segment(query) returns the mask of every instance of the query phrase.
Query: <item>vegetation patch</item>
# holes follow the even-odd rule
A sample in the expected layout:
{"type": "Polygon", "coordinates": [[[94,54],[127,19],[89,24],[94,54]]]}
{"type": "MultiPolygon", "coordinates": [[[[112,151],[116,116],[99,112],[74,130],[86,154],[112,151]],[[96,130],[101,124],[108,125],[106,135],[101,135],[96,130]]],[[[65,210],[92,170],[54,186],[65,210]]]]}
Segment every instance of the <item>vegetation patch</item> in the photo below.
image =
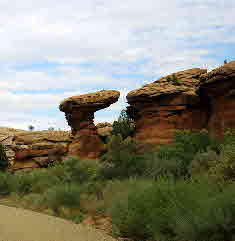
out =
{"type": "Polygon", "coordinates": [[[159,146],[157,150],[140,151],[139,144],[130,135],[126,136],[122,130],[124,126],[107,140],[107,153],[99,160],[80,160],[77,156],[52,165],[45,169],[37,169],[30,172],[18,172],[13,174],[3,169],[0,173],[0,193],[2,197],[0,203],[11,206],[23,207],[72,220],[77,223],[82,222],[85,217],[106,217],[112,219],[112,235],[138,241],[234,241],[235,233],[235,210],[234,206],[235,200],[235,168],[234,164],[235,156],[235,130],[227,130],[223,141],[214,140],[206,131],[178,131],[172,144],[159,146]]]}

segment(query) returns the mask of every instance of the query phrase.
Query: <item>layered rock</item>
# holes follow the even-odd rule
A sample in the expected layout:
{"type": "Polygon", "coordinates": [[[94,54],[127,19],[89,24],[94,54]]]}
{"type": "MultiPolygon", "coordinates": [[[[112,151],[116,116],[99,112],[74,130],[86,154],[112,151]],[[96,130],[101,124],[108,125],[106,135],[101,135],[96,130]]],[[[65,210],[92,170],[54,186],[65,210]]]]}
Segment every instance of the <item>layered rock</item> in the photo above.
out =
{"type": "Polygon", "coordinates": [[[8,158],[10,166],[11,165],[13,165],[15,157],[15,153],[12,148],[14,146],[13,139],[16,134],[22,133],[26,133],[28,132],[20,129],[8,128],[4,127],[0,127],[0,143],[4,145],[5,146],[6,154],[8,158]]]}
{"type": "Polygon", "coordinates": [[[200,78],[200,84],[197,92],[200,96],[204,103],[204,104],[209,106],[209,115],[210,115],[208,123],[208,128],[214,135],[222,138],[224,134],[224,130],[227,128],[235,128],[235,61],[233,61],[213,70],[207,74],[203,74],[200,78]]]}
{"type": "Polygon", "coordinates": [[[117,101],[120,95],[119,91],[109,90],[105,90],[96,92],[77,96],[73,96],[65,99],[59,106],[60,111],[65,112],[65,116],[69,126],[71,127],[73,137],[73,141],[69,148],[69,155],[74,156],[78,156],[83,159],[95,159],[99,157],[101,153],[105,151],[105,147],[101,139],[98,135],[97,128],[94,123],[94,113],[99,110],[103,109],[109,106],[117,101]]]}
{"type": "Polygon", "coordinates": [[[35,168],[46,167],[50,163],[54,161],[59,161],[65,159],[68,151],[68,146],[71,142],[71,133],[66,131],[33,131],[33,132],[21,130],[17,130],[10,128],[0,128],[0,135],[1,139],[0,142],[7,147],[7,155],[10,162],[10,169],[14,171],[20,169],[31,168],[35,168]]]}
{"type": "Polygon", "coordinates": [[[96,126],[98,135],[102,137],[103,138],[104,138],[108,137],[112,135],[113,128],[111,123],[105,122],[101,123],[98,123],[96,126]]]}
{"type": "Polygon", "coordinates": [[[154,144],[166,144],[172,142],[172,138],[174,135],[176,129],[201,129],[206,127],[208,117],[207,112],[207,107],[202,106],[200,98],[196,92],[196,87],[199,83],[199,79],[201,75],[207,72],[207,70],[198,68],[194,68],[169,75],[158,80],[150,84],[148,84],[139,89],[129,92],[127,96],[127,100],[130,105],[127,109],[129,114],[136,122],[136,130],[135,139],[154,144]]]}

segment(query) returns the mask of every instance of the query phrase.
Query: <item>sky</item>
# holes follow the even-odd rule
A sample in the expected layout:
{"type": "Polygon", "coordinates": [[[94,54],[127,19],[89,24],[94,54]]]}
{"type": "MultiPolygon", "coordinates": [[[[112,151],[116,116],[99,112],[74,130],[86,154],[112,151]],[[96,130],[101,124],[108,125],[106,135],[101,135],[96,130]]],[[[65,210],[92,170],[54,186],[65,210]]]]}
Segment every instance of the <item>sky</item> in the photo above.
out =
{"type": "Polygon", "coordinates": [[[107,121],[112,122],[118,118],[120,112],[126,105],[126,95],[129,91],[139,88],[143,85],[154,81],[165,75],[182,70],[196,67],[207,68],[209,71],[223,64],[224,59],[230,61],[235,60],[235,0],[166,0],[162,1],[152,0],[63,0],[0,0],[0,103],[1,107],[0,126],[18,128],[27,130],[29,125],[33,125],[36,130],[45,130],[50,127],[63,130],[70,130],[62,113],[58,108],[60,102],[65,98],[76,95],[107,89],[119,90],[121,94],[118,102],[105,109],[95,113],[95,123],[107,121]]]}

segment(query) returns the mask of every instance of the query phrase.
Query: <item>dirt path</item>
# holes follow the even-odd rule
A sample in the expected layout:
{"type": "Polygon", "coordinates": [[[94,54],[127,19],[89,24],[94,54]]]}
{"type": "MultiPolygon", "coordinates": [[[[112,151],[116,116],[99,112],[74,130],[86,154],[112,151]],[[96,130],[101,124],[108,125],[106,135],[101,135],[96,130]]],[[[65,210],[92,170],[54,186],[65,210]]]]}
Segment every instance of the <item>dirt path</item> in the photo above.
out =
{"type": "Polygon", "coordinates": [[[101,231],[88,227],[72,223],[72,222],[63,219],[32,211],[19,208],[11,207],[0,205],[0,241],[116,241],[113,238],[105,234],[101,231]]]}

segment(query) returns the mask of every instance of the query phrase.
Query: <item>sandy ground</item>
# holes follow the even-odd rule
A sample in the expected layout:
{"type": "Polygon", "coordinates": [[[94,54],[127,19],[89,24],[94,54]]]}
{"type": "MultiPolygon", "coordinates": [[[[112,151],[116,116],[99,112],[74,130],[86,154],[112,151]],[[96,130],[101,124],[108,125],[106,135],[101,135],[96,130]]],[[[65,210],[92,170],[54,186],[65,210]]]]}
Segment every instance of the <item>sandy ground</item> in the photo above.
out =
{"type": "Polygon", "coordinates": [[[64,219],[19,208],[11,207],[0,205],[0,241],[116,241],[111,237],[110,237],[101,231],[88,227],[65,220],[64,219]]]}

